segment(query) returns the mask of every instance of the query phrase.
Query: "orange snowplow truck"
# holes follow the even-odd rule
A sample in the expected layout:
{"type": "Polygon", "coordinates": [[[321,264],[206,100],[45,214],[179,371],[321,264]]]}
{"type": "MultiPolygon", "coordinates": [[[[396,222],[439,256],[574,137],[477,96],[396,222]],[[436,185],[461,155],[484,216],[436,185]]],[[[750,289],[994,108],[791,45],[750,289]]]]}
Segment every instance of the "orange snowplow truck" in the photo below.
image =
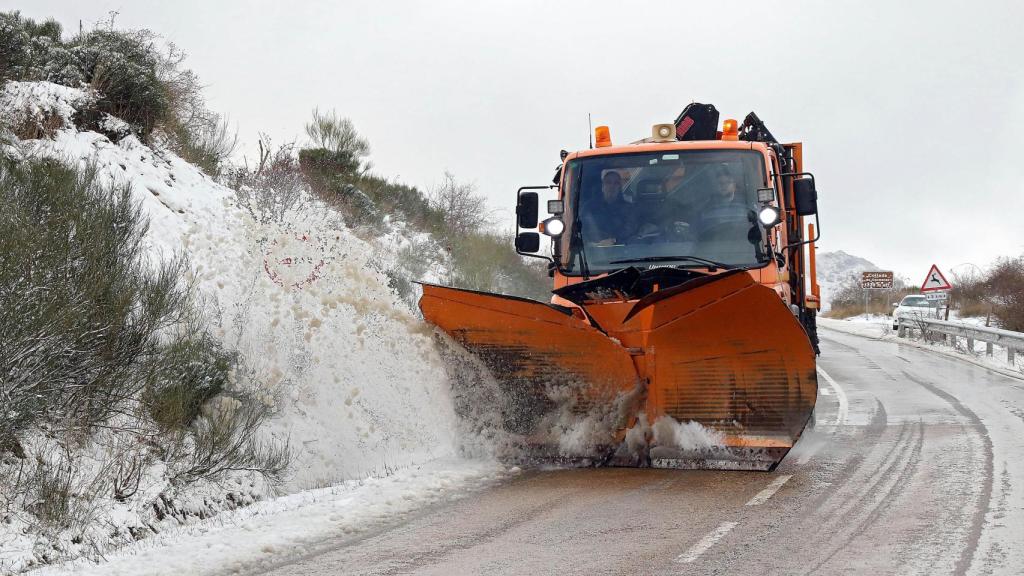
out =
{"type": "Polygon", "coordinates": [[[690,104],[672,124],[654,124],[651,137],[625,145],[613,145],[607,126],[595,129],[596,148],[563,154],[553,185],[518,190],[516,250],[521,254],[549,259],[554,288],[549,304],[516,297],[424,284],[420,306],[425,318],[482,360],[502,390],[504,426],[541,454],[557,457],[565,449],[551,432],[554,412],[610,423],[601,450],[605,463],[661,467],[771,470],[786,456],[809,421],[818,395],[816,374],[818,289],[814,276],[814,242],[817,238],[817,193],[813,176],[803,170],[801,143],[779,144],[753,112],[741,123],[727,119],[721,125],[714,105],[690,104]],[[674,442],[649,424],[667,419],[675,426],[701,424],[711,442],[674,442]],[[546,202],[550,217],[540,222],[538,188],[557,198],[546,202]],[[541,249],[542,234],[550,238],[550,252],[541,249]]]}

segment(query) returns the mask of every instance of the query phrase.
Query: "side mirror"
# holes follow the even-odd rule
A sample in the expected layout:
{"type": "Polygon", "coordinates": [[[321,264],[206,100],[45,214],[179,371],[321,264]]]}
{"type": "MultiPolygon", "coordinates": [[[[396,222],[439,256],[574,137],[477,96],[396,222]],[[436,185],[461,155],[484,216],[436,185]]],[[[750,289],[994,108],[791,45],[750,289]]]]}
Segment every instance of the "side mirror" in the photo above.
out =
{"type": "Polygon", "coordinates": [[[893,303],[892,306],[894,308],[898,307],[899,305],[899,303],[893,303]]]}
{"type": "Polygon", "coordinates": [[[817,194],[813,177],[806,177],[793,180],[793,191],[795,208],[797,215],[802,216],[813,215],[817,213],[817,194]]]}
{"type": "MultiPolygon", "coordinates": [[[[536,232],[524,232],[517,235],[515,239],[515,247],[518,252],[534,253],[540,251],[540,234],[536,232]]],[[[536,225],[536,215],[534,218],[534,225],[536,225]]]]}
{"type": "Polygon", "coordinates": [[[539,200],[539,195],[535,192],[520,192],[516,208],[516,212],[518,221],[519,228],[536,228],[538,224],[539,200]]]}

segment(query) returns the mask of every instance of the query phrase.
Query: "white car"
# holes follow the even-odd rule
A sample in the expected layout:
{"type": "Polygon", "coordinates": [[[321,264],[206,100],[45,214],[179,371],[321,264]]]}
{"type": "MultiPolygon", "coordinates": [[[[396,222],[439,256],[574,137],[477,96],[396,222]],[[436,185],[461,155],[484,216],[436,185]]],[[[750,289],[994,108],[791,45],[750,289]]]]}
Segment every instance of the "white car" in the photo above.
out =
{"type": "Polygon", "coordinates": [[[903,298],[901,302],[893,305],[894,309],[892,313],[893,325],[893,330],[898,330],[900,321],[903,319],[911,320],[919,318],[924,318],[935,317],[937,308],[933,302],[928,300],[922,295],[908,295],[903,298]]]}

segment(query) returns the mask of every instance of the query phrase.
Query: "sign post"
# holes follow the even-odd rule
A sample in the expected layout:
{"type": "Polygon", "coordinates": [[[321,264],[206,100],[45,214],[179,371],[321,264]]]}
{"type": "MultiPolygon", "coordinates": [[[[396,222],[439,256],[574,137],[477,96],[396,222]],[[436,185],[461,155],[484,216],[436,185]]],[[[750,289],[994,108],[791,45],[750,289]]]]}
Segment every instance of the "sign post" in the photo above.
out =
{"type": "Polygon", "coordinates": [[[952,287],[949,282],[934,263],[930,269],[921,287],[921,291],[928,300],[936,302],[940,304],[945,304],[945,319],[948,320],[949,316],[949,311],[948,294],[952,287]]]}
{"type": "Polygon", "coordinates": [[[894,275],[892,271],[862,271],[861,287],[864,291],[864,314],[868,315],[868,290],[878,289],[884,290],[893,288],[893,281],[894,275]]]}

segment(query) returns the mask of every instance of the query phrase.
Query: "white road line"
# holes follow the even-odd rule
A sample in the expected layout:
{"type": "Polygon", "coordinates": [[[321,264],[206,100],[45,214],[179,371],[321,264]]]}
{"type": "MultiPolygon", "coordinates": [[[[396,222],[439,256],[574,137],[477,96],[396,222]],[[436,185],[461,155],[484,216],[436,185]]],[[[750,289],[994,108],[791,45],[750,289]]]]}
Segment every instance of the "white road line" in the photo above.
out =
{"type": "Polygon", "coordinates": [[[831,396],[832,392],[827,388],[821,388],[820,391],[821,395],[826,396],[831,396]]]}
{"type": "Polygon", "coordinates": [[[757,506],[763,504],[781,488],[793,475],[781,475],[774,480],[765,488],[757,494],[746,503],[746,506],[757,506]]]}
{"type": "Polygon", "coordinates": [[[692,563],[739,524],[736,522],[722,522],[714,531],[707,535],[693,546],[685,553],[676,558],[677,563],[692,563]]]}
{"type": "Polygon", "coordinates": [[[833,389],[839,401],[839,408],[834,425],[840,425],[845,423],[848,415],[848,400],[845,393],[840,385],[819,365],[817,370],[825,379],[833,389]]]}

